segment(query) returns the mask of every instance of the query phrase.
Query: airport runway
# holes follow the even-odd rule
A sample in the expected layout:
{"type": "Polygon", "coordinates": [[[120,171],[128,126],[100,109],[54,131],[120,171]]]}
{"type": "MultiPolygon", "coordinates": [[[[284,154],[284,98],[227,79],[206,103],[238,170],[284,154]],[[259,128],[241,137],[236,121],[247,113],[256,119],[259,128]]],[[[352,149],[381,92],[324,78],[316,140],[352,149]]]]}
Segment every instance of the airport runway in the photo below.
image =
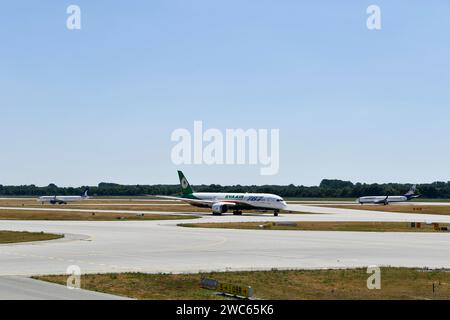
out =
{"type": "Polygon", "coordinates": [[[70,234],[70,240],[40,243],[7,245],[0,245],[0,275],[64,274],[69,265],[78,265],[83,273],[136,271],[153,273],[164,272],[194,272],[205,271],[283,269],[298,268],[334,268],[357,267],[370,265],[415,267],[450,268],[450,233],[386,233],[364,232],[285,231],[208,229],[187,228],[177,227],[177,223],[248,221],[399,221],[450,222],[450,216],[411,214],[402,214],[292,205],[291,209],[313,212],[317,214],[282,215],[277,218],[270,215],[225,216],[219,217],[204,215],[200,220],[171,221],[0,221],[0,230],[37,231],[70,234]]]}
{"type": "Polygon", "coordinates": [[[40,212],[38,211],[49,212],[73,212],[96,213],[107,213],[130,214],[147,214],[170,215],[193,215],[189,212],[181,212],[160,211],[132,210],[119,210],[121,209],[114,210],[92,209],[83,209],[73,208],[73,209],[61,207],[43,207],[45,208],[40,207],[36,208],[37,207],[0,207],[0,210],[19,211],[35,211],[40,212]]]}
{"type": "Polygon", "coordinates": [[[69,289],[64,286],[36,280],[30,278],[13,276],[2,276],[0,279],[0,300],[129,300],[127,298],[101,293],[84,290],[77,290],[69,289]]]}
{"type": "MultiPolygon", "coordinates": [[[[431,219],[435,222],[448,222],[449,220],[443,215],[436,215],[431,218],[430,215],[422,214],[397,214],[381,211],[384,207],[380,206],[380,211],[372,211],[353,209],[342,209],[325,206],[316,206],[308,204],[288,204],[287,211],[310,213],[329,214],[333,215],[331,219],[335,218],[339,219],[346,216],[350,213],[350,219],[367,219],[363,221],[369,221],[382,217],[383,221],[411,221],[412,219],[417,222],[425,222],[431,219]]],[[[187,212],[144,210],[131,210],[115,209],[111,210],[99,209],[66,208],[62,206],[50,207],[4,207],[0,206],[0,210],[28,211],[67,212],[102,213],[134,214],[148,214],[171,215],[175,215],[179,216],[186,215],[190,215],[211,216],[211,214],[207,214],[187,212]]],[[[237,217],[233,217],[231,221],[239,221],[237,217]]],[[[321,218],[316,216],[312,219],[318,219],[327,218],[326,216],[321,218]]],[[[256,218],[259,216],[268,216],[258,214],[254,217],[256,218]]],[[[442,203],[446,205],[450,205],[450,203],[442,203]]],[[[422,205],[429,205],[427,202],[422,205]]],[[[295,218],[295,216],[288,219],[295,218]]],[[[373,220],[374,221],[381,221],[379,220],[373,220]]],[[[363,220],[355,220],[359,221],[363,220]]]]}

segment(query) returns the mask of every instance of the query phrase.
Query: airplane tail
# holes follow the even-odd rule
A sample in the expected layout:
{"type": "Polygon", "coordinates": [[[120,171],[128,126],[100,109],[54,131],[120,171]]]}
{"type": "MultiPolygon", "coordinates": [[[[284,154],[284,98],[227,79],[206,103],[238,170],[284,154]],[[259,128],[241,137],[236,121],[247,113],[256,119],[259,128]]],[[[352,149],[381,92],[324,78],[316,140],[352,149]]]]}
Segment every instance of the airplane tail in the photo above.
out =
{"type": "Polygon", "coordinates": [[[83,198],[89,198],[88,191],[89,193],[89,189],[87,187],[81,196],[83,198]]]}
{"type": "Polygon", "coordinates": [[[193,190],[190,185],[183,173],[182,171],[178,171],[178,172],[180,183],[182,190],[182,194],[185,195],[189,195],[193,193],[193,190]]]}
{"type": "Polygon", "coordinates": [[[416,186],[415,183],[405,195],[408,199],[415,198],[419,197],[418,196],[417,194],[416,196],[416,186]]]}

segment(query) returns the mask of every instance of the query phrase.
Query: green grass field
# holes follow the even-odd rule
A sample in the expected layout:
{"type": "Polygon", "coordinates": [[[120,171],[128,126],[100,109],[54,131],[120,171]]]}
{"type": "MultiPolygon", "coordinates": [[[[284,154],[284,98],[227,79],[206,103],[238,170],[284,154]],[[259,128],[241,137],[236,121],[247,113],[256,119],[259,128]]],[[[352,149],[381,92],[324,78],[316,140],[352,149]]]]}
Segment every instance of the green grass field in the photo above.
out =
{"type": "Polygon", "coordinates": [[[63,238],[63,235],[51,234],[40,232],[38,233],[26,232],[4,231],[0,231],[0,244],[7,244],[25,242],[40,241],[53,240],[63,238]]]}
{"type": "Polygon", "coordinates": [[[195,216],[183,215],[148,214],[131,214],[109,213],[76,212],[76,211],[71,212],[49,211],[19,211],[6,209],[4,210],[0,210],[0,220],[46,220],[69,221],[138,221],[167,220],[185,220],[196,219],[199,218],[195,216]]]}
{"type": "Polygon", "coordinates": [[[424,205],[420,204],[398,205],[376,205],[344,204],[335,204],[331,206],[327,206],[328,208],[333,207],[333,208],[346,209],[362,210],[373,211],[379,211],[399,213],[409,213],[424,214],[446,215],[450,215],[450,205],[424,205]]]}
{"type": "MultiPolygon", "coordinates": [[[[291,222],[285,223],[281,222],[247,222],[225,223],[191,223],[179,224],[179,226],[197,228],[213,228],[236,229],[270,230],[311,231],[347,231],[370,232],[446,232],[448,231],[435,230],[434,225],[421,223],[420,228],[412,228],[411,223],[401,222],[311,222],[307,221],[303,222],[291,222]]],[[[450,224],[439,224],[439,228],[450,226],[450,224]]]]}
{"type": "MultiPolygon", "coordinates": [[[[139,299],[180,300],[196,300],[225,299],[213,291],[201,288],[199,284],[201,278],[206,277],[227,283],[252,287],[254,291],[254,297],[258,299],[292,300],[315,299],[325,300],[344,299],[400,299],[404,300],[441,299],[450,299],[450,272],[446,270],[429,271],[404,268],[381,268],[381,290],[368,290],[367,285],[368,276],[367,269],[328,270],[268,271],[191,274],[143,274],[139,273],[86,275],[81,278],[82,288],[86,289],[139,299]]],[[[47,276],[35,277],[38,279],[66,285],[67,276],[60,276],[47,276]]]]}

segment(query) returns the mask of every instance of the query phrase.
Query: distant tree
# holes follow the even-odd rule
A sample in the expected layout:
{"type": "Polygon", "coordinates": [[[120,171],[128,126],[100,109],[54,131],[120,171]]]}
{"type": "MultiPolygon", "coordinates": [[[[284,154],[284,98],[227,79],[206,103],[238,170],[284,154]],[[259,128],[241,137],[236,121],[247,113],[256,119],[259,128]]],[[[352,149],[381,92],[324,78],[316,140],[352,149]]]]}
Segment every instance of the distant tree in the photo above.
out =
{"type": "MultiPolygon", "coordinates": [[[[285,197],[310,198],[354,198],[366,195],[384,195],[388,194],[392,195],[403,194],[407,192],[412,184],[400,184],[396,183],[378,184],[353,183],[349,181],[345,181],[333,179],[323,179],[319,186],[312,186],[280,185],[244,186],[240,185],[230,186],[223,186],[215,184],[211,185],[203,185],[193,186],[194,190],[201,192],[246,192],[273,193],[285,197]]],[[[179,194],[181,191],[179,184],[171,185],[124,185],[103,182],[96,186],[89,187],[91,195],[98,196],[131,196],[154,195],[170,195],[179,194]]],[[[34,185],[14,186],[8,186],[0,185],[0,196],[30,196],[53,195],[57,194],[62,195],[73,195],[81,194],[86,187],[59,187],[53,183],[45,187],[38,187],[34,185]]],[[[419,184],[417,187],[418,192],[425,198],[450,198],[450,182],[435,182],[430,184],[419,184]]]]}
{"type": "Polygon", "coordinates": [[[320,184],[320,187],[323,188],[340,189],[348,187],[353,187],[353,183],[349,181],[344,181],[335,179],[333,180],[327,179],[323,179],[320,184]]]}

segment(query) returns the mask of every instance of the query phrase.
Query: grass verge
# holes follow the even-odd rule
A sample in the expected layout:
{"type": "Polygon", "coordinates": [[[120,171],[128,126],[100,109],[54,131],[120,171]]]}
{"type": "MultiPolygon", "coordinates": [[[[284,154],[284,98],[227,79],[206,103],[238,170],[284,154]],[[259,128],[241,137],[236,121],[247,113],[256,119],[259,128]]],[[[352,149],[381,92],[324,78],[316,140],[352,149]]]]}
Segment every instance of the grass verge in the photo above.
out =
{"type": "Polygon", "coordinates": [[[421,223],[419,228],[411,226],[411,223],[401,222],[311,222],[307,221],[303,222],[283,222],[247,222],[225,223],[195,223],[179,224],[179,226],[197,228],[213,228],[236,229],[272,230],[287,230],[310,231],[352,231],[375,232],[448,232],[440,230],[440,228],[445,228],[450,225],[450,224],[439,224],[439,230],[435,230],[435,226],[432,224],[427,224],[421,223]]]}
{"type": "Polygon", "coordinates": [[[91,200],[73,203],[69,203],[66,205],[41,204],[35,200],[0,199],[0,207],[8,208],[9,207],[13,208],[17,207],[22,208],[57,209],[68,209],[99,210],[113,210],[144,211],[171,212],[210,212],[210,210],[191,206],[180,202],[165,202],[157,201],[153,202],[133,201],[127,200],[121,201],[91,200]]]}
{"type": "Polygon", "coordinates": [[[53,240],[63,238],[63,235],[51,234],[40,232],[37,233],[33,232],[27,232],[5,231],[0,231],[0,244],[7,244],[25,242],[40,241],[53,240]]]}
{"type": "Polygon", "coordinates": [[[389,205],[385,206],[381,205],[361,205],[340,205],[326,206],[329,208],[350,209],[357,210],[378,211],[398,213],[410,213],[427,214],[446,215],[450,215],[450,206],[446,205],[441,206],[439,205],[414,205],[410,204],[406,205],[389,205]]]}
{"type": "MultiPolygon", "coordinates": [[[[193,274],[156,274],[127,273],[123,274],[99,274],[82,276],[81,282],[84,289],[140,299],[171,300],[202,300],[225,299],[212,291],[200,288],[199,282],[202,277],[212,278],[223,282],[240,285],[251,286],[254,291],[254,297],[261,299],[288,300],[318,299],[323,300],[348,299],[376,299],[380,300],[399,299],[405,300],[426,299],[450,299],[450,272],[445,270],[419,270],[407,268],[381,268],[381,290],[368,290],[367,285],[367,280],[370,275],[366,273],[367,269],[359,269],[331,270],[267,271],[193,274]]],[[[48,276],[34,277],[37,279],[65,285],[67,280],[67,276],[48,276]]]]}
{"type": "Polygon", "coordinates": [[[80,212],[50,211],[42,211],[0,210],[0,220],[40,220],[85,221],[114,221],[118,220],[122,221],[155,220],[181,220],[196,219],[196,216],[182,215],[146,214],[137,214],[102,213],[80,212]]]}

